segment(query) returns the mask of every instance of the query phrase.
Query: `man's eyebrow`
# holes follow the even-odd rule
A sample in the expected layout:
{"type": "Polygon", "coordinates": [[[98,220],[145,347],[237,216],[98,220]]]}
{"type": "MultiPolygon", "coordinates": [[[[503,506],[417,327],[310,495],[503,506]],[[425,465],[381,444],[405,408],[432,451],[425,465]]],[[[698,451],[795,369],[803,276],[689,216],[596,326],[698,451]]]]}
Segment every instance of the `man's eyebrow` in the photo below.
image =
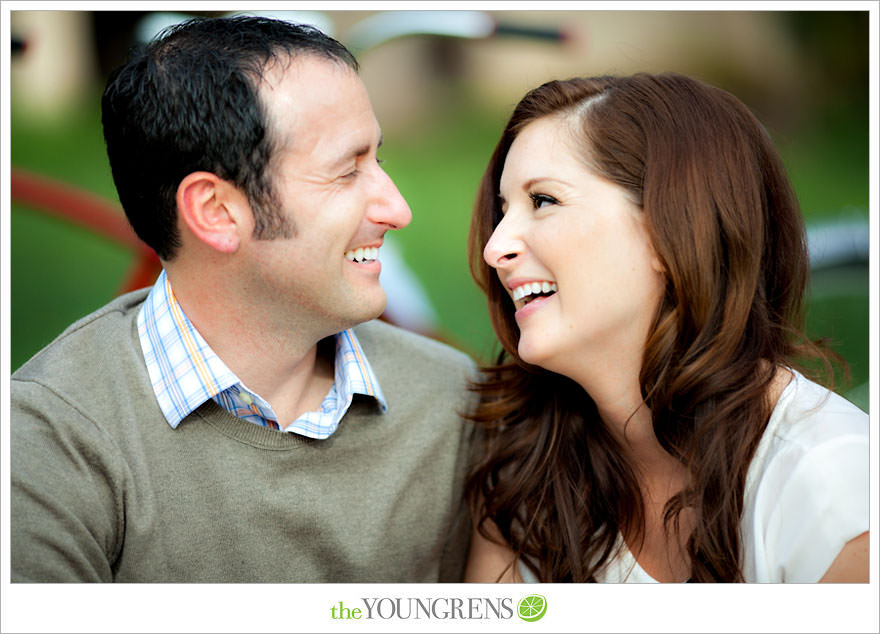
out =
{"type": "MultiPolygon", "coordinates": [[[[353,158],[359,158],[367,154],[371,151],[372,147],[369,143],[364,145],[355,147],[343,155],[337,163],[343,163],[353,158]]],[[[376,147],[377,149],[381,147],[385,138],[380,133],[380,137],[376,147]]]]}
{"type": "MultiPolygon", "coordinates": [[[[347,150],[342,152],[337,159],[328,164],[326,168],[331,171],[336,171],[342,169],[348,169],[352,161],[355,161],[368,154],[372,150],[372,145],[368,143],[361,145],[353,146],[347,150]]],[[[383,139],[380,135],[379,141],[376,147],[381,147],[383,139]]]]}

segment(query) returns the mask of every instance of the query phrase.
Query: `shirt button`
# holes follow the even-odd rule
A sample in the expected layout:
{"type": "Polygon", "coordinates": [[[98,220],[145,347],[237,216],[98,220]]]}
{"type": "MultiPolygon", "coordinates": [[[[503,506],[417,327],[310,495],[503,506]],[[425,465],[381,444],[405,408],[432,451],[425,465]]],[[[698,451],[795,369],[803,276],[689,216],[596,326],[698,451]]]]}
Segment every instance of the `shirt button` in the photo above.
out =
{"type": "Polygon", "coordinates": [[[250,405],[253,403],[253,400],[249,393],[243,391],[239,393],[242,400],[245,404],[250,405]]]}

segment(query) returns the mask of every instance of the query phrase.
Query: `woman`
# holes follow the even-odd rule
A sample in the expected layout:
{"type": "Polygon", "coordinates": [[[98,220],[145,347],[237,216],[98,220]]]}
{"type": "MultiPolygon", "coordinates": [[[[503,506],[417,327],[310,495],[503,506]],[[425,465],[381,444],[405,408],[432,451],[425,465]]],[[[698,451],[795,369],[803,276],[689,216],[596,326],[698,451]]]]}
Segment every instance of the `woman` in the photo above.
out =
{"type": "Polygon", "coordinates": [[[640,75],[550,82],[528,93],[515,110],[482,178],[471,229],[470,252],[473,275],[488,296],[492,322],[504,350],[497,366],[487,369],[474,419],[486,429],[486,450],[470,479],[470,495],[477,523],[466,578],[472,581],[761,581],[868,580],[868,418],[861,410],[795,371],[795,359],[826,358],[802,334],[802,302],[808,270],[804,230],[796,197],[766,132],[745,107],[730,94],[679,75],[640,75]]]}

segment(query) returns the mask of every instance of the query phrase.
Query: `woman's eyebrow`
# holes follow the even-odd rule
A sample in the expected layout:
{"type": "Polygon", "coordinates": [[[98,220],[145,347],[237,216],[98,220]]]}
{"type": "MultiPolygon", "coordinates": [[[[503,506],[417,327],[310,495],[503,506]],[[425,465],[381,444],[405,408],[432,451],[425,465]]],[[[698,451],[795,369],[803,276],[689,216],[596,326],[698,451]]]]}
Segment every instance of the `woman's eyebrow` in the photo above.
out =
{"type": "Polygon", "coordinates": [[[526,181],[523,185],[523,190],[529,190],[534,186],[541,183],[547,182],[551,182],[563,185],[570,186],[566,181],[553,177],[545,176],[547,177],[538,177],[532,178],[526,181]]]}

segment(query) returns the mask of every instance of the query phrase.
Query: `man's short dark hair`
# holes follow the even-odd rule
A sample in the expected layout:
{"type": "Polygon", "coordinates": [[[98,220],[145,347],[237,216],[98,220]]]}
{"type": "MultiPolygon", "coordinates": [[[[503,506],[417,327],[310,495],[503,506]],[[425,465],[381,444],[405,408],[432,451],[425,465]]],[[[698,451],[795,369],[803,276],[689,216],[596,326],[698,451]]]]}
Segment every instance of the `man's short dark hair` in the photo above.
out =
{"type": "Polygon", "coordinates": [[[120,68],[111,74],[102,98],[102,121],[109,160],[120,201],[136,233],[163,259],[172,259],[181,242],[177,228],[176,192],[181,179],[195,171],[209,171],[243,189],[255,213],[255,236],[267,239],[290,232],[274,201],[269,165],[275,149],[266,110],[257,93],[264,69],[273,61],[284,61],[300,54],[314,55],[345,64],[357,72],[357,60],[342,44],[312,27],[252,16],[218,18],[196,18],[168,28],[120,68]]]}

